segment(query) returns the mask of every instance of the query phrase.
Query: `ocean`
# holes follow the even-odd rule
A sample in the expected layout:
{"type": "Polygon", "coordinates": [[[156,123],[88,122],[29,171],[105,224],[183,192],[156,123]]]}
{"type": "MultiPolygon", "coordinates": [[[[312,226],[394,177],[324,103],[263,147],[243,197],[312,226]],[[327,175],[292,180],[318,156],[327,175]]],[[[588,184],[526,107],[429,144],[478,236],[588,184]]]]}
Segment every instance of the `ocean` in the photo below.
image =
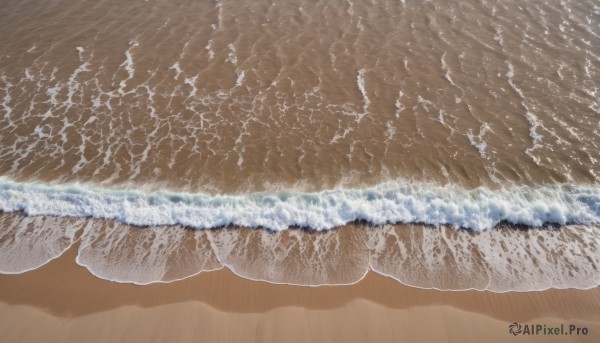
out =
{"type": "Polygon", "coordinates": [[[77,262],[102,279],[140,284],[170,282],[225,267],[247,279],[312,286],[356,283],[372,270],[411,286],[447,290],[527,291],[554,288],[595,288],[600,281],[600,4],[586,0],[469,0],[465,1],[419,0],[210,0],[167,1],[7,0],[0,13],[0,273],[21,273],[40,267],[78,243],[77,262]]]}

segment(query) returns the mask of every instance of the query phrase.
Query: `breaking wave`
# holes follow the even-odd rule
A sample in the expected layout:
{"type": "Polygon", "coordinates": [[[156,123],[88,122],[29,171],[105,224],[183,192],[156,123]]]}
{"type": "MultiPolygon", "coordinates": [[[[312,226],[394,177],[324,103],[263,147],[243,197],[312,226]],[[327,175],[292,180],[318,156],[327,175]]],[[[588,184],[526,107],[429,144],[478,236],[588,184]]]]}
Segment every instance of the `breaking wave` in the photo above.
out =
{"type": "Polygon", "coordinates": [[[147,193],[135,190],[117,190],[97,188],[90,185],[54,185],[39,183],[19,183],[0,178],[0,210],[7,212],[21,211],[28,215],[41,215],[101,218],[138,226],[181,225],[199,229],[215,228],[228,226],[261,227],[276,231],[284,230],[290,227],[300,227],[320,231],[334,228],[356,221],[365,221],[373,224],[414,223],[433,225],[446,225],[480,232],[490,229],[502,222],[533,227],[539,227],[549,224],[578,224],[593,225],[600,224],[600,188],[593,186],[572,185],[512,186],[495,190],[482,187],[470,190],[450,185],[441,185],[400,181],[384,183],[364,189],[350,189],[338,188],[310,193],[291,190],[272,193],[255,193],[243,195],[219,195],[160,192],[147,193]]]}

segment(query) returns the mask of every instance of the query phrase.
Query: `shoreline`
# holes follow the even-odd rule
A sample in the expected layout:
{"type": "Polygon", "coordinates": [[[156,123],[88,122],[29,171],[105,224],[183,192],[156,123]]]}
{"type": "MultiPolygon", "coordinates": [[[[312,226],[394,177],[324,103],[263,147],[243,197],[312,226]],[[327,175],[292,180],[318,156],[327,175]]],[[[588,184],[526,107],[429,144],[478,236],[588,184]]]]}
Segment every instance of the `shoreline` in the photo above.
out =
{"type": "MultiPolygon", "coordinates": [[[[274,283],[242,277],[225,267],[214,271],[204,272],[176,281],[140,285],[106,280],[92,274],[83,266],[77,264],[76,259],[79,243],[75,243],[61,255],[38,268],[21,274],[0,274],[0,301],[12,305],[25,305],[45,309],[52,315],[76,314],[81,315],[129,305],[147,308],[180,302],[195,301],[205,303],[214,308],[230,312],[254,312],[267,311],[277,307],[298,306],[294,299],[307,298],[301,305],[310,309],[326,310],[340,307],[353,299],[362,299],[396,309],[404,309],[416,306],[445,305],[468,311],[472,310],[471,302],[486,305],[480,309],[493,308],[496,313],[508,310],[510,306],[504,304],[503,299],[540,305],[537,309],[518,313],[517,320],[526,321],[539,315],[555,314],[577,318],[577,314],[600,322],[600,286],[589,289],[549,289],[543,290],[499,292],[484,290],[440,290],[408,286],[390,277],[370,271],[359,281],[354,284],[310,286],[274,283]],[[91,288],[105,295],[111,295],[95,306],[79,307],[80,303],[88,298],[91,288]],[[250,293],[270,296],[268,303],[237,301],[250,293]],[[570,311],[566,303],[571,302],[580,304],[575,312],[570,311]],[[226,286],[228,294],[217,292],[216,286],[226,286]],[[562,312],[553,312],[558,308],[563,308],[562,312]],[[164,292],[164,296],[159,297],[153,296],[164,292]],[[398,295],[392,297],[385,295],[391,293],[398,295]],[[44,286],[38,283],[44,281],[44,286]],[[166,292],[173,293],[166,296],[166,292]]],[[[496,316],[496,319],[511,320],[507,317],[496,316]]]]}
{"type": "MultiPolygon", "coordinates": [[[[246,341],[240,337],[266,326],[270,327],[255,341],[274,341],[284,339],[287,330],[302,330],[293,340],[303,341],[317,330],[320,341],[330,337],[343,337],[352,332],[365,334],[354,338],[357,342],[367,338],[391,341],[401,338],[424,342],[432,339],[473,341],[488,338],[499,341],[509,340],[508,327],[511,322],[586,326],[590,332],[585,336],[564,336],[559,338],[585,342],[600,339],[600,288],[585,290],[568,289],[527,292],[495,293],[487,291],[439,291],[408,287],[392,279],[370,272],[355,285],[313,287],[280,285],[240,278],[227,269],[204,273],[176,282],[141,286],[111,282],[97,278],[75,262],[78,243],[61,256],[36,270],[16,275],[0,275],[0,324],[0,341],[11,341],[20,336],[23,342],[33,340],[32,331],[40,331],[68,341],[85,338],[100,341],[124,339],[123,330],[136,331],[135,338],[157,330],[169,337],[178,337],[178,331],[192,335],[182,341],[199,341],[184,323],[210,323],[209,327],[201,325],[214,338],[228,337],[228,341],[246,341]],[[432,336],[431,327],[443,327],[438,336],[432,336]],[[145,329],[150,321],[156,323],[156,328],[145,329]],[[89,332],[99,332],[96,338],[89,336],[89,332]],[[234,330],[224,337],[222,330],[234,330]],[[281,328],[271,327],[276,322],[281,328]],[[120,323],[120,317],[129,319],[120,323]],[[188,319],[181,319],[184,313],[188,319]]],[[[548,341],[548,336],[529,336],[532,341],[548,341]]]]}

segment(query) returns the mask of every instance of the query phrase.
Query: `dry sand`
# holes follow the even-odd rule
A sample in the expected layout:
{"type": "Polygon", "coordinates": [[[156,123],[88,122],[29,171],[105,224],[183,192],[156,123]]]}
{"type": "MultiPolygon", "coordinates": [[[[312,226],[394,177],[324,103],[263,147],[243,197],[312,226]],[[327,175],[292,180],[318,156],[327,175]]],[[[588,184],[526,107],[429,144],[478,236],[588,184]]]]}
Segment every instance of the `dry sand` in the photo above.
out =
{"type": "Polygon", "coordinates": [[[481,342],[520,342],[525,341],[548,342],[571,341],[600,342],[600,289],[586,290],[553,290],[527,293],[455,292],[415,289],[373,273],[357,284],[349,286],[304,287],[271,284],[243,279],[226,270],[202,274],[179,282],[144,286],[114,283],[96,278],[74,263],[76,252],[75,246],[61,257],[34,271],[21,275],[0,275],[0,342],[481,342]],[[514,321],[548,325],[572,324],[589,329],[587,336],[511,336],[507,326],[514,321]]]}

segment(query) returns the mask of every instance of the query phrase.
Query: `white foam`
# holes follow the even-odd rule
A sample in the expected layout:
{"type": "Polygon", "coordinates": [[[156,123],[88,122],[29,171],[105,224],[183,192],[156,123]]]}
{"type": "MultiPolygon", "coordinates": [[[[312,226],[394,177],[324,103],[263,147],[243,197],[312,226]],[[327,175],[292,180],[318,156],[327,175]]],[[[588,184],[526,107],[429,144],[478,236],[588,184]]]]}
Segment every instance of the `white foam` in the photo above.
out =
{"type": "Polygon", "coordinates": [[[456,87],[456,85],[453,79],[452,79],[450,70],[447,65],[445,60],[446,52],[444,52],[441,58],[441,64],[442,68],[445,72],[445,77],[448,82],[450,82],[450,84],[456,87]]]}
{"type": "Polygon", "coordinates": [[[85,51],[86,50],[82,47],[76,47],[76,51],[77,50],[80,61],[83,61],[83,54],[85,51]]]}
{"type": "Polygon", "coordinates": [[[418,225],[385,225],[381,227],[351,227],[314,234],[299,230],[274,232],[228,228],[219,230],[186,230],[180,226],[137,228],[117,223],[90,219],[39,217],[6,214],[0,217],[0,273],[21,273],[36,268],[57,257],[74,243],[78,232],[83,231],[76,263],[86,267],[95,276],[112,281],[142,284],[171,282],[225,266],[241,277],[268,282],[309,286],[351,284],[358,282],[371,270],[411,286],[444,290],[463,290],[472,289],[498,292],[572,288],[587,289],[597,287],[599,278],[600,246],[596,227],[569,225],[557,230],[514,230],[509,227],[502,227],[476,234],[463,230],[454,230],[444,227],[432,229],[418,225]]]}
{"type": "Polygon", "coordinates": [[[484,137],[485,133],[489,130],[489,126],[485,123],[481,125],[479,134],[475,136],[470,128],[468,132],[467,136],[471,145],[478,149],[479,153],[482,158],[488,158],[486,154],[487,143],[485,142],[484,137]]]}
{"type": "Polygon", "coordinates": [[[344,129],[343,133],[340,134],[339,132],[336,133],[332,139],[329,144],[333,144],[337,142],[338,140],[343,139],[350,133],[353,131],[353,128],[349,127],[344,129]]]}
{"type": "Polygon", "coordinates": [[[168,282],[180,280],[203,272],[221,269],[222,265],[217,261],[206,237],[210,231],[189,231],[177,226],[143,228],[132,228],[125,225],[113,222],[86,226],[82,235],[77,260],[78,264],[84,266],[92,273],[98,277],[117,282],[125,282],[143,285],[159,282],[168,282]]]}
{"type": "Polygon", "coordinates": [[[365,74],[366,70],[361,68],[358,72],[357,77],[357,85],[360,91],[363,98],[364,110],[364,112],[366,112],[370,104],[370,99],[369,99],[366,91],[365,78],[365,74]]]}
{"type": "Polygon", "coordinates": [[[212,248],[220,263],[228,268],[236,274],[247,279],[265,281],[278,284],[291,284],[309,286],[350,284],[358,282],[365,276],[369,269],[369,251],[366,246],[368,237],[366,231],[362,230],[348,234],[337,231],[330,231],[312,235],[300,230],[288,230],[274,233],[263,230],[251,230],[245,231],[233,229],[223,229],[221,230],[207,230],[206,234],[211,243],[212,248]]]}
{"type": "Polygon", "coordinates": [[[20,273],[35,269],[43,265],[49,261],[59,256],[75,242],[76,233],[85,227],[87,223],[83,219],[48,217],[25,217],[21,215],[5,215],[0,216],[0,273],[7,274],[13,274],[20,273]]]}
{"type": "Polygon", "coordinates": [[[401,102],[400,100],[403,96],[404,95],[402,91],[399,91],[399,94],[397,99],[395,102],[395,107],[396,109],[395,114],[396,118],[400,118],[400,115],[402,111],[406,108],[401,102]]]}
{"type": "Polygon", "coordinates": [[[241,71],[240,73],[237,73],[236,86],[241,86],[244,80],[245,76],[245,71],[241,71]]]}
{"type": "Polygon", "coordinates": [[[2,106],[4,111],[4,118],[10,121],[10,118],[13,111],[13,108],[9,105],[12,99],[11,94],[10,96],[9,90],[12,86],[12,84],[5,82],[6,84],[6,89],[5,87],[6,92],[3,98],[2,106]]]}
{"type": "Polygon", "coordinates": [[[500,228],[477,234],[473,234],[463,230],[448,230],[444,228],[428,230],[418,226],[386,226],[369,231],[370,269],[408,285],[421,288],[445,290],[467,290],[471,289],[498,292],[544,290],[550,288],[563,289],[567,288],[590,289],[598,286],[600,273],[598,267],[600,263],[600,241],[597,236],[597,228],[581,226],[565,226],[558,230],[513,230],[509,228],[500,228]]]}
{"type": "Polygon", "coordinates": [[[348,5],[347,13],[351,16],[354,14],[353,5],[352,1],[348,0],[346,0],[346,2],[348,5]]]}
{"type": "Polygon", "coordinates": [[[526,117],[531,126],[530,129],[530,136],[533,140],[534,146],[538,146],[542,140],[544,135],[540,135],[537,131],[537,130],[541,125],[538,119],[535,115],[530,112],[526,112],[526,117]]]}
{"type": "Polygon", "coordinates": [[[180,224],[200,229],[236,225],[250,227],[263,227],[279,231],[295,226],[321,230],[331,229],[360,219],[374,224],[397,223],[421,223],[435,225],[447,224],[479,231],[490,229],[503,221],[537,227],[550,223],[563,225],[568,223],[593,225],[600,224],[600,190],[599,186],[551,185],[533,187],[521,186],[509,186],[496,191],[481,187],[469,190],[450,185],[446,186],[401,181],[384,183],[370,188],[358,189],[337,188],[313,193],[306,193],[289,190],[279,193],[255,193],[243,195],[216,195],[161,192],[153,193],[104,189],[83,185],[51,185],[39,183],[18,183],[5,179],[0,179],[0,210],[7,212],[22,211],[29,215],[47,215],[103,218],[141,226],[171,225],[180,224]]]}
{"type": "Polygon", "coordinates": [[[187,77],[184,79],[184,83],[192,88],[188,96],[190,98],[194,98],[197,94],[198,90],[196,86],[196,82],[197,82],[198,77],[197,75],[193,77],[187,77]]]}
{"type": "Polygon", "coordinates": [[[504,40],[502,35],[503,31],[498,27],[495,28],[495,33],[493,39],[499,43],[501,45],[499,46],[504,46],[504,40]]]}
{"type": "Polygon", "coordinates": [[[211,60],[213,59],[215,54],[213,50],[212,49],[212,45],[213,43],[212,38],[211,41],[210,39],[205,47],[205,48],[207,51],[208,55],[208,59],[211,60]]]}
{"type": "Polygon", "coordinates": [[[531,157],[534,162],[538,165],[540,165],[540,158],[534,155],[533,152],[541,146],[541,142],[544,136],[538,133],[538,128],[544,128],[537,117],[533,114],[526,102],[525,103],[526,98],[522,90],[515,84],[513,80],[514,74],[514,66],[509,61],[505,61],[508,67],[508,71],[505,76],[508,78],[508,82],[511,87],[520,97],[522,106],[525,108],[526,112],[525,116],[530,125],[530,136],[533,142],[533,146],[525,151],[527,155],[531,157]]]}
{"type": "Polygon", "coordinates": [[[237,65],[238,60],[237,59],[235,46],[232,44],[228,44],[228,46],[229,52],[228,57],[226,60],[226,62],[228,62],[234,65],[237,65]]]}
{"type": "Polygon", "coordinates": [[[127,49],[125,53],[126,57],[126,60],[119,66],[122,67],[127,71],[129,76],[128,79],[132,78],[135,72],[133,59],[131,50],[139,45],[140,44],[136,41],[132,41],[128,50],[127,49]]]}
{"type": "Polygon", "coordinates": [[[389,141],[391,141],[395,135],[397,130],[396,129],[393,124],[392,121],[387,121],[386,123],[386,127],[387,129],[385,133],[386,138],[386,142],[389,141]]]}
{"type": "Polygon", "coordinates": [[[121,63],[119,67],[124,69],[128,74],[127,78],[120,81],[119,86],[118,93],[122,95],[126,94],[124,91],[128,81],[134,77],[135,71],[134,63],[132,53],[133,49],[139,46],[138,41],[132,40],[129,47],[125,52],[125,60],[121,63]]]}
{"type": "Polygon", "coordinates": [[[180,67],[179,62],[175,62],[169,69],[170,70],[174,70],[176,74],[174,78],[177,80],[182,72],[182,71],[180,67]]]}

